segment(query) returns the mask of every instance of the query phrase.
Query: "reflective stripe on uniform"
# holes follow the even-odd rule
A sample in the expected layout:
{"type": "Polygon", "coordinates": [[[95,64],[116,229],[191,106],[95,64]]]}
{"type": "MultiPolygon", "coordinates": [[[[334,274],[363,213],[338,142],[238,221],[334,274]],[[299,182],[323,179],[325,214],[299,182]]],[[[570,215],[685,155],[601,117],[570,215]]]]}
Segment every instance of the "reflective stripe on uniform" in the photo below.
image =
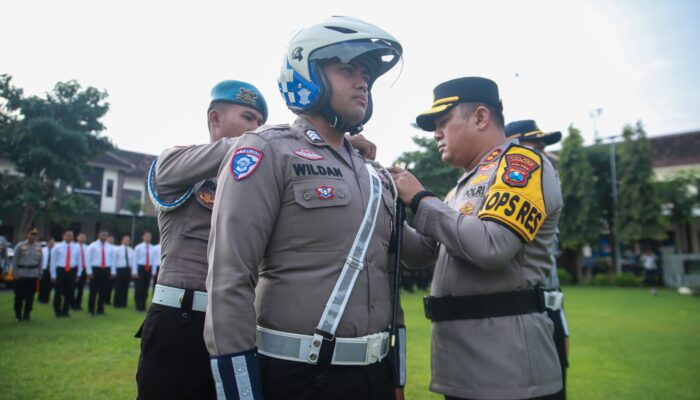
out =
{"type": "MultiPolygon", "coordinates": [[[[359,229],[336,284],[327,302],[317,328],[319,330],[334,335],[340,320],[342,316],[359,273],[364,267],[364,261],[369,241],[375,228],[377,216],[381,201],[381,181],[374,167],[367,162],[365,166],[369,174],[370,182],[370,195],[366,211],[359,229]]],[[[308,362],[315,364],[324,338],[320,333],[316,332],[312,344],[313,349],[310,353],[308,362]]]]}

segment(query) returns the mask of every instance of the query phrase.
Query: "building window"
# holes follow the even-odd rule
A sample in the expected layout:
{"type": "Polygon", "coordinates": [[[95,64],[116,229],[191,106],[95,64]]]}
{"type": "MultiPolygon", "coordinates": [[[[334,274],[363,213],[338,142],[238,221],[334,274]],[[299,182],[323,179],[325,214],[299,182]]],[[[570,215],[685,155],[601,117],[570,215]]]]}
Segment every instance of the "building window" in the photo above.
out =
{"type": "Polygon", "coordinates": [[[131,212],[130,208],[132,207],[132,204],[137,203],[142,207],[141,202],[142,192],[138,190],[123,189],[122,194],[122,210],[124,211],[131,212]]]}
{"type": "Polygon", "coordinates": [[[113,197],[114,187],[114,180],[110,179],[108,179],[107,182],[106,192],[106,196],[107,198],[111,198],[113,197]]]}

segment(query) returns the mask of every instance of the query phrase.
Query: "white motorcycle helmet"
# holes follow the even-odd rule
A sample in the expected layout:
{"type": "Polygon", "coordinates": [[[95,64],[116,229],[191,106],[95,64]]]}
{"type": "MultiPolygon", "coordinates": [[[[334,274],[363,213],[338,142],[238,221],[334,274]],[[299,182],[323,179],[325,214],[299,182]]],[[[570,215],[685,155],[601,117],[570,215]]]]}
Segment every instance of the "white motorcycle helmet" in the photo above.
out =
{"type": "Polygon", "coordinates": [[[319,112],[333,126],[340,131],[346,131],[352,134],[359,133],[372,114],[372,105],[371,88],[374,81],[380,76],[392,68],[401,58],[402,48],[398,40],[384,30],[358,19],[349,17],[332,17],[322,22],[302,29],[295,34],[291,40],[283,61],[278,80],[279,89],[289,109],[298,114],[302,112],[319,112]],[[324,60],[333,59],[346,63],[358,59],[369,68],[370,76],[367,110],[363,122],[352,126],[343,122],[330,106],[330,90],[321,68],[324,60]]]}

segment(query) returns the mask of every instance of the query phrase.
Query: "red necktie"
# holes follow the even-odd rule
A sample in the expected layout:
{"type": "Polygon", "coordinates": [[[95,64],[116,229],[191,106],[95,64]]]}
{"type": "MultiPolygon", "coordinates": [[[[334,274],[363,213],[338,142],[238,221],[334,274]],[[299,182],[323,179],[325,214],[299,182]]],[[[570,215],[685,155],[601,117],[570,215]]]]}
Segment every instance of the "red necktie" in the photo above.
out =
{"type": "Polygon", "coordinates": [[[146,258],[145,271],[148,272],[150,271],[150,265],[149,248],[147,243],[146,245],[146,258]]]}
{"type": "Polygon", "coordinates": [[[66,257],[65,264],[65,270],[66,272],[70,272],[71,267],[70,263],[71,259],[71,247],[70,243],[67,243],[66,257]]]}
{"type": "Polygon", "coordinates": [[[106,264],[105,261],[105,248],[104,243],[102,243],[101,250],[101,269],[104,269],[106,264]]]}
{"type": "Polygon", "coordinates": [[[85,266],[84,249],[82,244],[80,245],[81,257],[81,266],[83,271],[85,270],[85,266]]]}

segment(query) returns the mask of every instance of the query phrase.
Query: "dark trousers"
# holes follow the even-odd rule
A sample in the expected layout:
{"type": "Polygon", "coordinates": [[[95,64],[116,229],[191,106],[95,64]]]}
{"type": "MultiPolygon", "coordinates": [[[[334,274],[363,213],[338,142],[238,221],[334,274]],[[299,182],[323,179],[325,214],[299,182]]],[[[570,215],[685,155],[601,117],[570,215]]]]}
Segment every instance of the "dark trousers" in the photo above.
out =
{"type": "Polygon", "coordinates": [[[44,304],[49,303],[50,299],[50,294],[52,287],[51,279],[49,271],[47,267],[43,272],[39,281],[39,287],[38,302],[44,304]]]}
{"type": "MultiPolygon", "coordinates": [[[[137,337],[141,337],[141,350],[136,378],[138,389],[138,400],[160,399],[180,399],[184,400],[217,399],[211,371],[209,355],[204,342],[203,335],[205,312],[191,311],[191,299],[190,307],[174,308],[157,304],[152,304],[137,337]]],[[[183,299],[183,304],[187,303],[187,299],[183,299]]]]}
{"type": "Polygon", "coordinates": [[[33,303],[37,285],[37,278],[21,278],[14,281],[15,298],[14,303],[15,315],[17,319],[29,319],[33,303]]]}
{"type": "Polygon", "coordinates": [[[54,310],[57,316],[69,316],[69,308],[72,302],[73,293],[77,274],[77,269],[73,268],[68,272],[62,268],[57,270],[57,280],[55,288],[53,307],[54,305],[54,310]]]}
{"type": "Polygon", "coordinates": [[[382,362],[364,366],[338,366],[332,365],[324,369],[320,367],[304,363],[284,360],[259,355],[261,377],[265,400],[293,399],[326,400],[326,399],[343,400],[368,399],[377,400],[393,400],[395,388],[393,376],[393,366],[388,356],[382,362]]]}
{"type": "Polygon", "coordinates": [[[129,285],[131,277],[131,267],[120,267],[116,269],[116,276],[114,280],[114,294],[113,303],[114,307],[127,307],[127,302],[129,285]]]}
{"type": "Polygon", "coordinates": [[[78,280],[75,286],[75,292],[73,297],[72,308],[76,310],[82,309],[82,302],[84,289],[86,282],[87,278],[87,274],[85,270],[81,270],[78,276],[78,280]]]}
{"type": "Polygon", "coordinates": [[[554,311],[547,309],[547,314],[554,324],[554,334],[553,336],[555,345],[560,363],[563,382],[562,399],[566,399],[566,371],[568,367],[568,361],[565,344],[566,337],[560,311],[554,311]]]}
{"type": "Polygon", "coordinates": [[[114,280],[112,279],[107,280],[105,303],[109,305],[112,304],[112,297],[114,286],[114,280]]]}
{"type": "Polygon", "coordinates": [[[145,266],[139,264],[138,269],[138,277],[135,283],[135,301],[136,309],[140,311],[146,311],[146,300],[148,296],[149,283],[151,278],[151,271],[145,272],[145,266]]]}
{"type": "Polygon", "coordinates": [[[110,276],[111,270],[108,268],[93,267],[92,271],[93,273],[90,283],[90,291],[88,303],[88,313],[95,313],[95,303],[97,299],[97,314],[104,314],[104,306],[107,296],[108,288],[108,284],[110,280],[110,276]]]}

